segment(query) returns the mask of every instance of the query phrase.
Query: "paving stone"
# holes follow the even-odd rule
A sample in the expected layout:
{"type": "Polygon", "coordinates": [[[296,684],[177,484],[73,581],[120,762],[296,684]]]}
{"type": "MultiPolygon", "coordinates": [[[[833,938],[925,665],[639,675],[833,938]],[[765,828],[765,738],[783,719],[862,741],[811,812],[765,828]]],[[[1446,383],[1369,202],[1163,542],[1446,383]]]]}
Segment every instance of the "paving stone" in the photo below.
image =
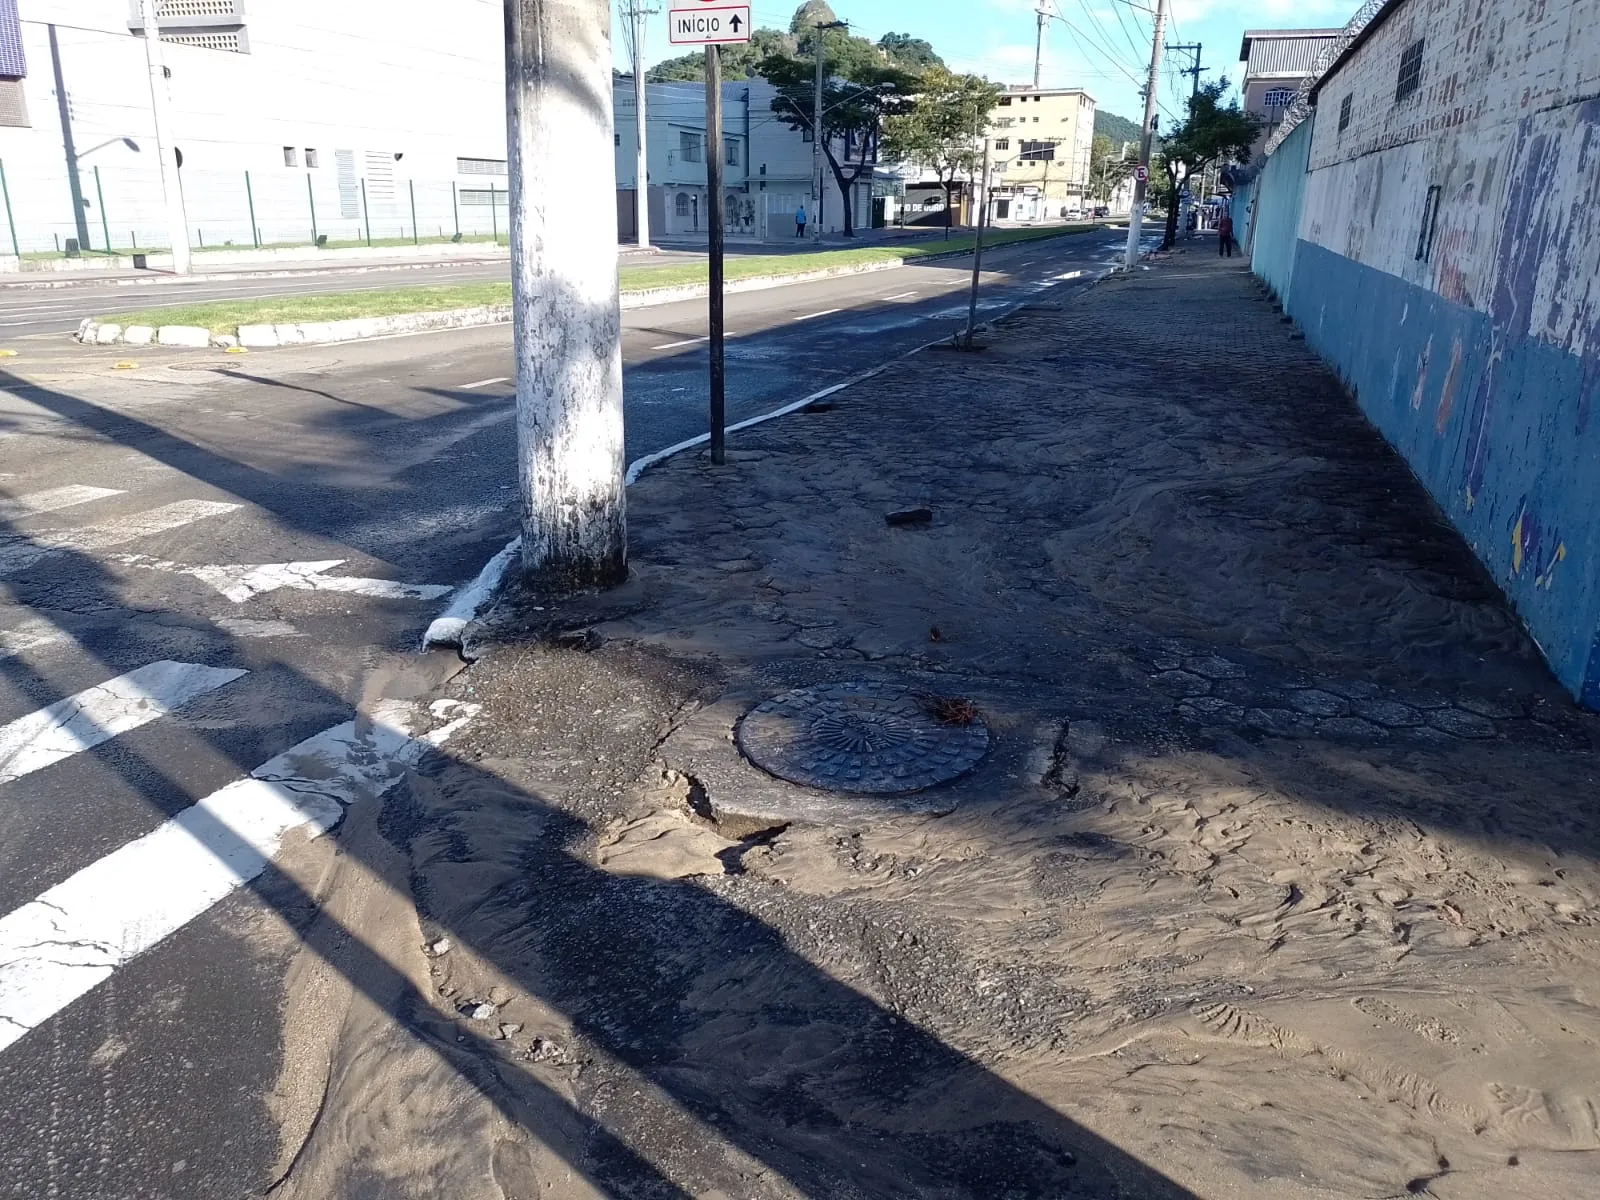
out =
{"type": "Polygon", "coordinates": [[[1184,665],[1191,672],[1212,680],[1219,680],[1239,679],[1245,677],[1246,671],[1242,666],[1224,658],[1214,655],[1188,659],[1184,665]]]}
{"type": "Polygon", "coordinates": [[[1356,712],[1362,717],[1379,725],[1392,728],[1406,728],[1418,726],[1423,723],[1422,715],[1410,706],[1393,701],[1383,700],[1371,700],[1356,704],[1356,712]]]}
{"type": "Polygon", "coordinates": [[[1346,714],[1349,710],[1349,705],[1344,699],[1329,692],[1318,689],[1303,689],[1290,692],[1287,699],[1291,707],[1308,715],[1322,717],[1334,717],[1346,714]]]}
{"type": "Polygon", "coordinates": [[[1431,726],[1460,738],[1473,739],[1483,739],[1492,738],[1496,731],[1494,723],[1481,716],[1455,708],[1448,708],[1429,712],[1428,717],[1431,726]]]}

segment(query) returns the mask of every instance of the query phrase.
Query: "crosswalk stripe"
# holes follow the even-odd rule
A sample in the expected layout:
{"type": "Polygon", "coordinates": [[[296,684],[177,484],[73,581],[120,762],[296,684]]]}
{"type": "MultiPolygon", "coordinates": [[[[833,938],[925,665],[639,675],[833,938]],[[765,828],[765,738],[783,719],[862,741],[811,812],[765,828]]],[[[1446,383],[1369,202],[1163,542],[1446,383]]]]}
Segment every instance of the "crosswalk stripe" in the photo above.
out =
{"type": "Polygon", "coordinates": [[[0,785],[11,782],[155,720],[200,695],[216,689],[248,673],[244,669],[211,667],[168,660],[152,663],[50,705],[0,727],[0,785]]]}
{"type": "Polygon", "coordinates": [[[241,505],[217,501],[188,500],[175,502],[145,511],[70,530],[43,531],[35,534],[0,536],[0,577],[14,574],[46,558],[72,551],[88,553],[185,526],[199,520],[237,510],[241,505]]]}
{"type": "Polygon", "coordinates": [[[0,500],[0,520],[10,521],[25,517],[70,507],[121,494],[121,490],[83,485],[68,485],[11,498],[0,500]]]}
{"type": "Polygon", "coordinates": [[[369,718],[343,723],[310,738],[183,811],[148,834],[105,856],[0,920],[0,1052],[103,981],[120,966],[162,941],[263,871],[290,831],[306,825],[315,837],[337,825],[347,804],[389,791],[428,747],[440,745],[476,712],[476,707],[440,700],[431,711],[447,722],[420,739],[411,735],[416,706],[386,701],[369,718]]]}
{"type": "Polygon", "coordinates": [[[67,640],[71,636],[48,620],[41,618],[29,618],[20,622],[13,628],[0,630],[0,659],[10,658],[48,645],[67,640]]]}

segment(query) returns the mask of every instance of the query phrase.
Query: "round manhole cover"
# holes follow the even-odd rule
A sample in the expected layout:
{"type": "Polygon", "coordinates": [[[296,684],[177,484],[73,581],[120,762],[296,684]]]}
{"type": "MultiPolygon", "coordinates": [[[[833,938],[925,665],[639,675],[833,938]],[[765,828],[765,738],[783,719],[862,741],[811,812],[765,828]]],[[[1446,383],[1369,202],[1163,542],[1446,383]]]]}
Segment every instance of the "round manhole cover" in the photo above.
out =
{"type": "Polygon", "coordinates": [[[859,794],[897,794],[917,791],[962,776],[979,762],[988,748],[989,732],[969,705],[914,693],[906,687],[867,681],[853,681],[792,690],[759,704],[742,718],[735,733],[739,748],[750,761],[779,778],[818,789],[859,794]]]}

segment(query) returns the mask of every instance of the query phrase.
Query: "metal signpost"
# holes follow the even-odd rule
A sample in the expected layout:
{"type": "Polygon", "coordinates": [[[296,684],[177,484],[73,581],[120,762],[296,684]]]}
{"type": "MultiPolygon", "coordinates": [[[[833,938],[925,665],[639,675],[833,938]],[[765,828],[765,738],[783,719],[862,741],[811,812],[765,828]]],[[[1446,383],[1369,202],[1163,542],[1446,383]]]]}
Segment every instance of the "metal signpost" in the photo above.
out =
{"type": "Polygon", "coordinates": [[[715,0],[703,0],[695,6],[669,9],[669,37],[673,45],[701,45],[705,46],[706,118],[704,153],[708,199],[709,315],[709,437],[712,463],[719,465],[725,461],[724,296],[724,237],[725,229],[720,45],[749,42],[750,12],[749,4],[728,4],[715,0]]]}

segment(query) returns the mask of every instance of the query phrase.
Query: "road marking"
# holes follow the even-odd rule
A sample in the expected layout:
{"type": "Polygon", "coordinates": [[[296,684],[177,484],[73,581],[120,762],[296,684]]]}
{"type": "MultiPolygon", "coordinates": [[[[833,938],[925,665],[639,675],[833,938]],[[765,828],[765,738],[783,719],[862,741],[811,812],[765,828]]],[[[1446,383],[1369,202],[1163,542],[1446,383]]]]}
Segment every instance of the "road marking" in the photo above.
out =
{"type": "Polygon", "coordinates": [[[214,624],[220,629],[234,636],[257,639],[296,638],[306,636],[289,623],[279,620],[267,620],[236,617],[221,617],[214,619],[214,624]]]}
{"type": "MultiPolygon", "coordinates": [[[[297,590],[338,592],[385,599],[436,599],[454,590],[450,585],[409,584],[375,578],[327,576],[323,573],[342,564],[345,560],[180,568],[181,572],[198,578],[211,585],[234,603],[242,603],[257,595],[285,587],[297,590]]],[[[170,570],[172,564],[147,564],[170,570]]]]}
{"type": "Polygon", "coordinates": [[[809,320],[833,314],[842,310],[839,308],[833,308],[792,318],[792,321],[797,322],[809,320]]]}
{"type": "Polygon", "coordinates": [[[513,381],[508,377],[494,377],[469,383],[458,385],[457,390],[472,390],[513,381]]]}
{"type": "Polygon", "coordinates": [[[886,301],[891,301],[911,298],[917,296],[919,292],[913,291],[908,291],[898,294],[889,296],[882,298],[886,301]]]}
{"type": "Polygon", "coordinates": [[[0,520],[10,521],[33,515],[54,511],[108,497],[123,494],[120,490],[80,485],[70,485],[28,494],[13,498],[0,500],[0,520]]]}
{"type": "Polygon", "coordinates": [[[0,630],[0,659],[17,656],[32,650],[70,639],[70,635],[45,618],[32,618],[24,620],[11,629],[0,630]]]}
{"type": "Polygon", "coordinates": [[[672,342],[651,347],[653,351],[670,349],[695,344],[700,342],[709,341],[709,336],[700,336],[672,342]]]}
{"type": "Polygon", "coordinates": [[[0,1052],[111,976],[115,970],[179,930],[267,868],[288,833],[305,826],[313,838],[335,827],[348,804],[389,792],[426,749],[442,743],[476,713],[476,706],[438,700],[429,711],[445,723],[419,739],[410,733],[420,713],[414,705],[384,701],[371,715],[324,730],[186,809],[145,836],[123,846],[0,919],[0,1052]]]}
{"type": "Polygon", "coordinates": [[[91,552],[122,544],[139,538],[180,528],[196,521],[236,510],[241,505],[223,502],[190,500],[176,502],[143,512],[68,531],[48,531],[26,535],[13,534],[0,536],[0,577],[16,573],[46,558],[69,552],[91,552]]]}
{"type": "Polygon", "coordinates": [[[11,782],[155,720],[196,697],[238,679],[248,672],[235,668],[218,668],[172,661],[155,662],[78,693],[0,727],[0,785],[11,782]]]}

